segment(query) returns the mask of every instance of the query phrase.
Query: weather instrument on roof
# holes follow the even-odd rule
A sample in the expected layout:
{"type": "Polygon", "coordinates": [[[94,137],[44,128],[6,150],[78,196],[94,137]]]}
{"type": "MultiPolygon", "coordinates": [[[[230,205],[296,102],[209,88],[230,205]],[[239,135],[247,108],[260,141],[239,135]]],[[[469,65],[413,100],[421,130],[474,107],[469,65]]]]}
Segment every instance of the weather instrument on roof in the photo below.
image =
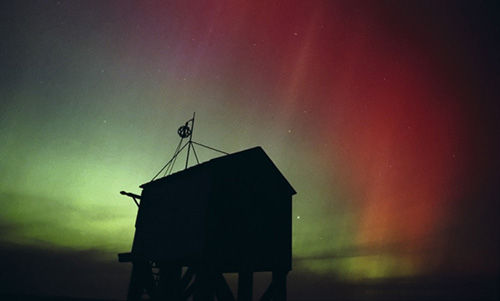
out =
{"type": "Polygon", "coordinates": [[[291,268],[291,223],[292,197],[296,192],[260,146],[221,156],[200,164],[193,145],[198,145],[216,151],[220,151],[192,141],[194,117],[178,129],[181,140],[173,157],[151,181],[140,186],[142,190],[141,196],[126,192],[121,193],[133,198],[138,206],[135,235],[131,252],[118,254],[120,262],[132,262],[133,266],[127,300],[215,300],[252,300],[260,296],[252,296],[254,272],[272,272],[272,280],[260,300],[286,300],[286,277],[291,268]],[[176,156],[188,145],[185,170],[171,173],[176,156]],[[237,296],[234,296],[222,273],[238,273],[237,296]],[[191,148],[198,164],[188,168],[189,154],[191,148]],[[189,141],[183,145],[183,139],[190,137],[189,141]],[[165,176],[157,178],[164,170],[165,176]]]}

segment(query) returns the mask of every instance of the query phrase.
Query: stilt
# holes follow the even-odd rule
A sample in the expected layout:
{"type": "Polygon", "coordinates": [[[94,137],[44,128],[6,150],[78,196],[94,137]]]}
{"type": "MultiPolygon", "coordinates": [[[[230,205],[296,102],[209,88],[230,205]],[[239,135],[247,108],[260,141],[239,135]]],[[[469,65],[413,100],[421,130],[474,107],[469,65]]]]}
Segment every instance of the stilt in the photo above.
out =
{"type": "Polygon", "coordinates": [[[280,270],[276,270],[272,272],[272,300],[275,301],[285,301],[286,299],[286,279],[288,271],[280,270]]]}
{"type": "Polygon", "coordinates": [[[252,299],[253,281],[253,273],[250,269],[246,269],[241,271],[240,270],[238,277],[238,301],[251,301],[252,299]]]}

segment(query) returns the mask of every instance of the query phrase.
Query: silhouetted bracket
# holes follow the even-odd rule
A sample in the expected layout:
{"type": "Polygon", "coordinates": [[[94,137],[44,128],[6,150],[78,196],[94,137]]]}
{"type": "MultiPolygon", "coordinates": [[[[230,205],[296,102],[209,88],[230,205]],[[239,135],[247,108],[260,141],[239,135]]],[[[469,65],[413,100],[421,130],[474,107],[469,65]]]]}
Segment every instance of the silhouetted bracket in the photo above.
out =
{"type": "Polygon", "coordinates": [[[120,194],[128,196],[132,198],[137,206],[138,207],[140,207],[140,205],[138,201],[136,200],[139,199],[140,201],[141,197],[140,196],[135,194],[126,192],[124,191],[120,191],[120,194]]]}

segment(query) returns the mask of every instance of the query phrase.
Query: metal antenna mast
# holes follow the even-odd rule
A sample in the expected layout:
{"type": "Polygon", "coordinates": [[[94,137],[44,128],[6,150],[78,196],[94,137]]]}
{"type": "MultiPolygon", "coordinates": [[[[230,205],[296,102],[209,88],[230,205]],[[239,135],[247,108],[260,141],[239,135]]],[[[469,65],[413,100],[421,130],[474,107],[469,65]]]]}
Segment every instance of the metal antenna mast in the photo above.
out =
{"type": "MultiPolygon", "coordinates": [[[[191,133],[189,136],[188,148],[186,160],[185,169],[187,169],[189,160],[190,151],[192,147],[192,140],[194,129],[195,116],[195,112],[193,112],[193,117],[191,120],[191,133]]],[[[194,152],[194,147],[193,150],[194,152]]]]}
{"type": "Polygon", "coordinates": [[[189,164],[189,159],[191,151],[192,150],[198,165],[200,163],[194,147],[195,144],[202,147],[209,149],[213,151],[228,155],[229,153],[207,146],[196,142],[192,139],[194,127],[195,117],[195,111],[192,118],[185,122],[185,124],[179,128],[177,132],[181,139],[175,151],[173,156],[153,178],[151,181],[155,180],[165,169],[164,177],[172,173],[173,167],[178,156],[187,145],[187,153],[185,165],[185,169],[187,169],[189,164]],[[182,143],[185,138],[189,138],[189,141],[182,145],[182,143]]]}

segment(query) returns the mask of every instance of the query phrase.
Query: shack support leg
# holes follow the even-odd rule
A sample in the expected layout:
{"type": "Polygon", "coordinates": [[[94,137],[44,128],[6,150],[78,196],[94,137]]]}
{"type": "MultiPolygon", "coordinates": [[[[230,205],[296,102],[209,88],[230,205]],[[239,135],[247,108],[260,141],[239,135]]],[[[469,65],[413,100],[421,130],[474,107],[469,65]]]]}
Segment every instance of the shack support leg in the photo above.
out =
{"type": "Polygon", "coordinates": [[[151,286],[154,280],[152,277],[150,264],[145,262],[134,262],[133,264],[127,299],[129,301],[135,301],[142,300],[142,297],[146,289],[151,286]]]}
{"type": "Polygon", "coordinates": [[[194,282],[195,288],[193,294],[193,301],[214,301],[214,278],[212,273],[207,269],[204,268],[197,271],[195,278],[195,284],[194,282]]]}
{"type": "Polygon", "coordinates": [[[161,266],[160,267],[160,277],[158,283],[158,298],[161,300],[180,300],[181,296],[181,288],[180,290],[182,267],[177,264],[166,264],[161,266]]]}
{"type": "Polygon", "coordinates": [[[288,272],[284,270],[276,270],[272,272],[272,292],[273,290],[272,297],[273,301],[285,301],[286,299],[286,280],[287,274],[288,272]]]}
{"type": "Polygon", "coordinates": [[[238,279],[238,301],[251,301],[252,299],[253,283],[253,272],[250,270],[244,270],[239,272],[238,279]]]}

